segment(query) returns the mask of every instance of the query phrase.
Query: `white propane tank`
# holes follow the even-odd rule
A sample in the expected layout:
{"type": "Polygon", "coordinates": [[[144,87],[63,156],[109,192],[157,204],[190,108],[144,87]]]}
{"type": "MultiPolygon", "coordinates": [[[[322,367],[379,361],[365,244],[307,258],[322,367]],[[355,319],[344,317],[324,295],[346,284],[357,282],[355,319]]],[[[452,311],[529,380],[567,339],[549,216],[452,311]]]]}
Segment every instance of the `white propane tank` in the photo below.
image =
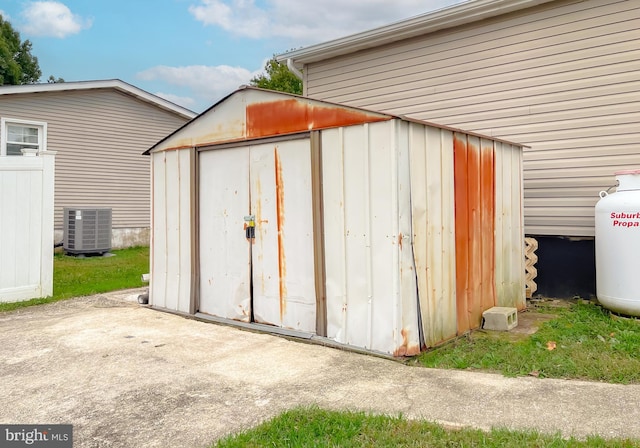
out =
{"type": "Polygon", "coordinates": [[[628,170],[615,173],[618,184],[617,191],[611,195],[604,191],[600,192],[600,198],[595,208],[596,289],[598,301],[605,307],[615,312],[632,316],[640,316],[640,170],[628,170]]]}

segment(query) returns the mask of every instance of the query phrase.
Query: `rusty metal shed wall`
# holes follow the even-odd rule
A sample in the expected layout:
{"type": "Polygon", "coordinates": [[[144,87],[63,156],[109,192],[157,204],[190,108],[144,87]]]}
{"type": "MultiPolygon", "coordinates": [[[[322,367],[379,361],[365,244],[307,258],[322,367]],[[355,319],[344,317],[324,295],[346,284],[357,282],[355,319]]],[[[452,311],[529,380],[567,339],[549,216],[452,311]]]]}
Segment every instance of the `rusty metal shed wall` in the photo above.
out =
{"type": "Polygon", "coordinates": [[[261,323],[311,333],[316,331],[316,307],[311,178],[310,136],[299,136],[295,139],[268,140],[219,149],[209,148],[199,152],[199,275],[200,279],[198,312],[239,321],[261,323]],[[255,224],[253,237],[247,237],[246,228],[249,220],[255,224]]]}
{"type": "Polygon", "coordinates": [[[154,306],[180,312],[188,313],[192,312],[194,255],[192,245],[194,236],[193,231],[194,219],[192,196],[193,192],[192,181],[193,151],[184,150],[156,153],[152,155],[152,209],[150,281],[150,301],[154,306]]]}
{"type": "Polygon", "coordinates": [[[426,345],[431,346],[480,326],[482,312],[493,306],[507,306],[522,309],[525,304],[522,202],[522,147],[459,132],[411,123],[410,137],[411,165],[411,195],[415,260],[423,331],[426,345]]]}
{"type": "Polygon", "coordinates": [[[246,121],[245,114],[245,97],[240,94],[232,94],[223,101],[216,104],[152,147],[147,153],[186,148],[196,147],[228,141],[240,140],[245,138],[246,121]]]}
{"type": "Polygon", "coordinates": [[[525,304],[522,205],[521,147],[446,129],[398,119],[390,122],[369,124],[322,131],[324,218],[328,336],[344,343],[400,355],[417,353],[422,345],[433,346],[480,326],[483,311],[494,306],[508,306],[522,309],[525,304]],[[421,326],[416,325],[419,309],[421,326]]]}
{"type": "Polygon", "coordinates": [[[420,350],[417,297],[411,242],[411,217],[408,148],[400,133],[406,133],[406,126],[401,126],[400,120],[361,125],[321,131],[323,185],[323,194],[327,319],[327,337],[346,344],[397,355],[417,354],[420,350]]]}
{"type": "Polygon", "coordinates": [[[324,335],[338,342],[398,356],[411,355],[479,326],[482,311],[494,305],[524,307],[524,261],[522,205],[522,146],[421,121],[354,109],[274,92],[248,89],[237,91],[152,148],[153,204],[151,304],[162,308],[189,313],[202,312],[229,319],[259,322],[324,335]],[[261,236],[270,235],[269,251],[255,246],[255,253],[215,246],[218,237],[209,224],[233,222],[233,232],[242,232],[236,244],[243,248],[262,243],[261,236]],[[240,285],[227,285],[228,297],[209,279],[215,270],[217,278],[233,277],[220,262],[220,249],[230,258],[238,252],[237,275],[247,277],[240,285]],[[256,240],[245,239],[241,224],[255,214],[256,240]],[[250,277],[267,295],[250,298],[247,291],[250,277]],[[238,169],[246,174],[244,184],[233,187],[238,169]],[[311,188],[312,173],[320,173],[318,187],[311,188]],[[311,266],[300,275],[293,275],[298,267],[311,266]],[[226,154],[237,154],[232,168],[226,154]],[[254,263],[276,263],[254,270],[254,263]],[[281,128],[277,118],[287,118],[281,128]],[[305,209],[306,217],[295,215],[305,209]],[[229,194],[220,197],[221,188],[229,194]]]}
{"type": "Polygon", "coordinates": [[[339,105],[318,100],[256,88],[244,87],[234,92],[162,140],[144,153],[149,153],[194,147],[198,148],[220,144],[275,136],[368,122],[385,121],[394,117],[387,114],[339,105]]]}
{"type": "Polygon", "coordinates": [[[495,192],[496,196],[495,211],[495,274],[496,306],[524,308],[526,304],[525,285],[525,258],[523,252],[524,239],[523,164],[523,152],[516,146],[501,142],[494,142],[495,159],[495,192]]]}
{"type": "Polygon", "coordinates": [[[422,326],[426,345],[431,346],[456,336],[457,332],[456,305],[456,264],[453,147],[453,132],[433,127],[410,123],[409,143],[411,160],[411,194],[413,229],[413,245],[421,313],[422,326]]]}
{"type": "Polygon", "coordinates": [[[493,142],[461,133],[455,133],[453,137],[454,168],[456,258],[456,280],[457,320],[458,334],[462,334],[469,330],[480,326],[483,311],[496,305],[495,282],[495,187],[493,142]]]}

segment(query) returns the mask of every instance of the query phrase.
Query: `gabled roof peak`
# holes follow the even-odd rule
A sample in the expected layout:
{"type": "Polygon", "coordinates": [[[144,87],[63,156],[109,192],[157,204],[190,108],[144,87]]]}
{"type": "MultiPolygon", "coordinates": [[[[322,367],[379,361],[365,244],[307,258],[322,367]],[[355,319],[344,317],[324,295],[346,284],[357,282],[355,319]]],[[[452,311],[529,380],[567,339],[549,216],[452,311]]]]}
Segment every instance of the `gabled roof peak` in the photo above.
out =
{"type": "Polygon", "coordinates": [[[198,115],[190,110],[141,89],[118,79],[110,79],[108,80],[100,80],[54,83],[45,83],[18,85],[8,85],[0,86],[0,95],[39,93],[50,92],[73,91],[99,89],[114,89],[133,96],[141,100],[166,110],[190,119],[198,115]]]}

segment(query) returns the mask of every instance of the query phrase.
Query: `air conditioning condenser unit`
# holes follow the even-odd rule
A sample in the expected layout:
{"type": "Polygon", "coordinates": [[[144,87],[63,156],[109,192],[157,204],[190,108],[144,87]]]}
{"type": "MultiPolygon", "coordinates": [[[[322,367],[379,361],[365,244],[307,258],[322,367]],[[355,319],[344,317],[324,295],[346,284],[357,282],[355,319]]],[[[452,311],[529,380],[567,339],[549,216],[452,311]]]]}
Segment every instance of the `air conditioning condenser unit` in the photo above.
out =
{"type": "Polygon", "coordinates": [[[64,228],[63,247],[66,252],[72,254],[103,254],[110,251],[111,247],[112,225],[112,208],[81,207],[73,208],[64,208],[64,228]]]}

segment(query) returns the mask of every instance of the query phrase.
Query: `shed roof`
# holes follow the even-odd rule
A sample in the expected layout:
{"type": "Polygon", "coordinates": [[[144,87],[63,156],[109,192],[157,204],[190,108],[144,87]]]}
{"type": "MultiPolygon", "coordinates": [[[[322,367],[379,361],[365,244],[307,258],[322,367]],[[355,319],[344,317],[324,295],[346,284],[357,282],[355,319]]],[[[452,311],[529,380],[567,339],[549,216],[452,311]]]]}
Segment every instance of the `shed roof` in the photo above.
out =
{"type": "Polygon", "coordinates": [[[243,86],[225,97],[144,152],[145,155],[158,151],[210,146],[219,144],[292,134],[330,128],[397,119],[419,123],[439,128],[504,142],[518,146],[523,145],[459,129],[397,115],[389,114],[296,95],[248,86],[243,86]]]}
{"type": "Polygon", "coordinates": [[[275,60],[282,62],[289,60],[300,69],[305,64],[319,61],[346,54],[395,42],[417,36],[470,23],[508,13],[546,3],[555,0],[470,0],[448,7],[429,12],[387,25],[333,40],[277,55],[275,60]]]}
{"type": "Polygon", "coordinates": [[[141,89],[118,79],[111,79],[109,80],[99,80],[74,82],[46,83],[18,85],[10,85],[0,86],[0,95],[25,94],[51,92],[74,91],[102,89],[113,89],[134,97],[140,100],[160,108],[190,119],[198,115],[190,110],[141,89]]]}

